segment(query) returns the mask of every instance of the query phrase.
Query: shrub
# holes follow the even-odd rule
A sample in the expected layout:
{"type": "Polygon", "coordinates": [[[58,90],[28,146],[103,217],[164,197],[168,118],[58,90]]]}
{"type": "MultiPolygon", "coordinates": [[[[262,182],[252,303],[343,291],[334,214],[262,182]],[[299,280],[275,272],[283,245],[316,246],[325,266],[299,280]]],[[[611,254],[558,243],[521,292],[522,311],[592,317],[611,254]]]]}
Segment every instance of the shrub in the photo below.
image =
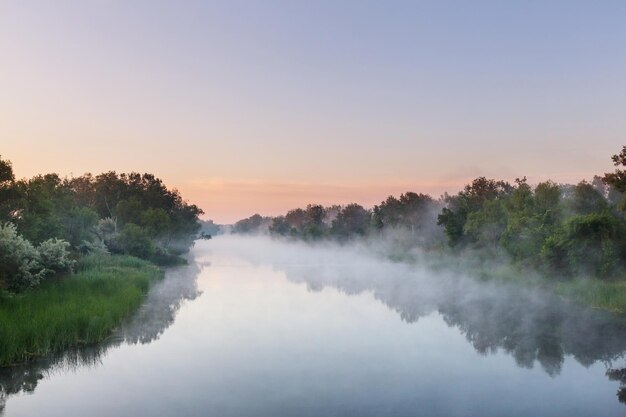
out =
{"type": "Polygon", "coordinates": [[[542,250],[542,256],[554,268],[568,275],[589,275],[601,278],[607,278],[615,276],[621,273],[620,264],[621,266],[624,254],[623,242],[619,239],[625,232],[623,223],[611,214],[606,212],[575,216],[567,220],[556,234],[547,239],[542,250]]]}
{"type": "Polygon", "coordinates": [[[15,226],[11,223],[0,224],[0,286],[12,291],[20,291],[29,288],[38,284],[45,274],[45,270],[40,263],[40,254],[30,242],[18,234],[15,226]]]}
{"type": "Polygon", "coordinates": [[[124,227],[116,241],[119,247],[124,253],[139,257],[139,258],[148,259],[152,257],[155,253],[155,246],[147,232],[144,229],[137,225],[132,223],[128,223],[124,227]]]}
{"type": "Polygon", "coordinates": [[[45,241],[40,244],[38,248],[40,263],[45,270],[46,273],[55,273],[71,271],[74,264],[74,260],[70,259],[68,249],[70,245],[67,241],[54,238],[45,241]]]}

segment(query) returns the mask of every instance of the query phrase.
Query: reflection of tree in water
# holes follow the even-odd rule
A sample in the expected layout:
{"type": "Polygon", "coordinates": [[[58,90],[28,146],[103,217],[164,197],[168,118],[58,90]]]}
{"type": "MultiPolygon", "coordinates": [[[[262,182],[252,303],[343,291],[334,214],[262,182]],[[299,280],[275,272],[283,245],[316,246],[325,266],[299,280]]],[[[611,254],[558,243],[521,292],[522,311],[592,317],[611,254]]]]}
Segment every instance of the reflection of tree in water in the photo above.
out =
{"type": "MultiPolygon", "coordinates": [[[[531,368],[538,362],[549,376],[559,375],[566,355],[570,355],[585,367],[599,361],[609,368],[613,362],[622,359],[626,349],[626,325],[612,315],[581,307],[539,291],[511,285],[497,285],[493,283],[477,283],[470,279],[431,273],[421,273],[399,264],[392,264],[378,269],[373,265],[294,266],[285,268],[288,279],[295,282],[304,282],[309,289],[319,291],[328,286],[348,294],[371,292],[376,298],[398,313],[404,321],[411,323],[433,312],[438,312],[449,326],[457,327],[478,353],[487,354],[501,350],[511,355],[520,367],[531,368]]],[[[621,382],[622,386],[618,394],[620,401],[626,403],[626,368],[606,371],[609,378],[621,382]]]]}
{"type": "Polygon", "coordinates": [[[607,376],[612,380],[620,382],[620,388],[618,391],[617,395],[620,402],[626,404],[626,368],[619,369],[611,369],[607,370],[607,376]]]}
{"type": "Polygon", "coordinates": [[[0,415],[2,415],[8,396],[22,392],[33,392],[40,380],[56,370],[70,370],[85,367],[98,366],[108,350],[124,343],[133,344],[146,344],[158,339],[169,326],[174,322],[176,314],[185,300],[193,300],[200,294],[196,281],[200,268],[195,262],[190,265],[169,269],[164,279],[153,286],[148,294],[144,303],[135,314],[106,340],[98,344],[74,349],[57,354],[48,356],[29,363],[12,367],[0,368],[0,415]]]}

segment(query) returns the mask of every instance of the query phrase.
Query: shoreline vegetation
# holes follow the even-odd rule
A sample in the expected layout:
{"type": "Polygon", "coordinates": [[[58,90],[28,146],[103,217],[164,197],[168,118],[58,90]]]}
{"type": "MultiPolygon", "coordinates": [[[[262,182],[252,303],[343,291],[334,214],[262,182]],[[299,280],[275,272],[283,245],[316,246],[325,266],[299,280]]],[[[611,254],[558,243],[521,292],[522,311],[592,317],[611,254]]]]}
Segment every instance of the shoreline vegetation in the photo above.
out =
{"type": "Polygon", "coordinates": [[[108,172],[98,175],[86,174],[80,177],[62,178],[55,174],[38,175],[30,179],[15,180],[11,161],[0,159],[0,367],[14,365],[42,355],[103,340],[130,314],[140,306],[152,282],[164,275],[160,267],[186,263],[181,255],[189,250],[200,230],[200,208],[183,200],[177,190],[169,190],[161,180],[150,174],[108,172]]]}
{"type": "Polygon", "coordinates": [[[371,209],[356,204],[325,206],[314,204],[290,210],[286,214],[274,217],[264,217],[258,214],[239,221],[225,231],[238,234],[267,234],[279,238],[312,242],[364,243],[390,259],[424,263],[436,267],[452,268],[480,279],[493,279],[543,287],[565,298],[615,313],[626,313],[626,145],[619,154],[611,156],[616,170],[573,185],[556,183],[549,180],[531,186],[524,177],[512,183],[481,177],[475,179],[455,195],[445,194],[438,199],[422,193],[407,192],[397,197],[391,196],[371,209]]]}
{"type": "Polygon", "coordinates": [[[5,294],[0,297],[0,366],[9,366],[24,362],[30,359],[73,347],[95,343],[104,340],[130,314],[140,306],[152,282],[163,277],[163,270],[150,262],[126,255],[106,255],[100,254],[85,256],[76,268],[76,272],[70,276],[62,276],[43,283],[37,288],[17,294],[5,294]]]}

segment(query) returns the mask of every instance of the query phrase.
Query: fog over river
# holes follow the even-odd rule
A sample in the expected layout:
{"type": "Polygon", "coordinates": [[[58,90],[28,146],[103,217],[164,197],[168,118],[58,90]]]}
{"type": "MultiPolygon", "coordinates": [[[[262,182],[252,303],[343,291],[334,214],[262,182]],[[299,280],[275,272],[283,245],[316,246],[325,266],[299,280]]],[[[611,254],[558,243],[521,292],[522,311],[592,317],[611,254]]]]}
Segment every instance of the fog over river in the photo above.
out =
{"type": "Polygon", "coordinates": [[[52,356],[27,365],[0,370],[0,415],[7,416],[390,416],[625,416],[626,320],[569,303],[542,291],[474,280],[447,270],[431,271],[414,264],[393,262],[362,247],[318,246],[277,241],[264,237],[238,237],[228,235],[196,243],[189,256],[189,265],[168,270],[165,279],[153,286],[142,308],[113,335],[100,345],[52,356]]]}

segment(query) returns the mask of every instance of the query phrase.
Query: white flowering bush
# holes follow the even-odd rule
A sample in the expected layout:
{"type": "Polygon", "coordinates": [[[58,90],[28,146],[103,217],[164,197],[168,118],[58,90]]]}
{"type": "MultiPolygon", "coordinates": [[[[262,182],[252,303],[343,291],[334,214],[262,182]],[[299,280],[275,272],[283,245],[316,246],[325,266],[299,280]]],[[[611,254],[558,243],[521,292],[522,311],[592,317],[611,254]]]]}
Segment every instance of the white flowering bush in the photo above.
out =
{"type": "Polygon", "coordinates": [[[39,252],[30,242],[19,235],[15,226],[9,222],[5,224],[0,224],[0,286],[12,291],[20,291],[28,288],[37,285],[45,275],[45,269],[41,266],[39,252]]]}
{"type": "Polygon", "coordinates": [[[11,223],[0,224],[0,288],[6,289],[10,291],[17,292],[36,286],[47,275],[60,272],[70,271],[75,263],[70,257],[68,242],[58,239],[52,239],[42,242],[36,249],[30,242],[19,235],[15,226],[11,223]]]}
{"type": "Polygon", "coordinates": [[[75,261],[69,257],[70,254],[68,250],[70,246],[69,242],[61,239],[53,238],[43,242],[38,246],[39,260],[46,273],[54,273],[71,271],[75,261]]]}

